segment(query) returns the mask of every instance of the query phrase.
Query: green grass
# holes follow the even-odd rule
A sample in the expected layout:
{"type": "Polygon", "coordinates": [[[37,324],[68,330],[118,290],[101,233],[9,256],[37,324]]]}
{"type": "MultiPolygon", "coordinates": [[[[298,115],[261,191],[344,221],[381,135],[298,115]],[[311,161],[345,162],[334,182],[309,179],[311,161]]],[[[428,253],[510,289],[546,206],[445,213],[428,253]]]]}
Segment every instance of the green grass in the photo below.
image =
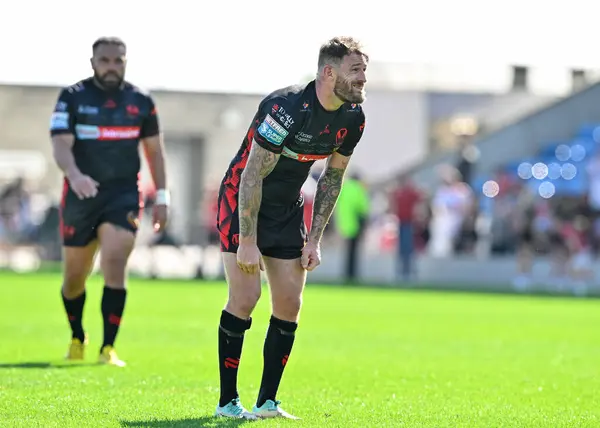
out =
{"type": "MultiPolygon", "coordinates": [[[[600,301],[547,297],[308,286],[296,343],[278,397],[286,410],[301,417],[303,421],[258,421],[255,426],[368,427],[600,427],[600,301]]],[[[128,304],[117,346],[120,356],[129,363],[124,369],[94,365],[101,338],[100,300],[101,282],[95,277],[89,284],[85,323],[91,341],[86,364],[67,364],[61,361],[70,335],[59,295],[60,276],[53,274],[21,275],[0,273],[0,427],[207,427],[236,426],[240,423],[212,419],[218,392],[216,336],[219,315],[228,291],[224,283],[131,281],[128,304]]],[[[251,407],[256,397],[262,366],[262,344],[269,315],[269,301],[266,292],[255,314],[253,327],[247,334],[240,372],[240,393],[245,406],[251,407]]]]}

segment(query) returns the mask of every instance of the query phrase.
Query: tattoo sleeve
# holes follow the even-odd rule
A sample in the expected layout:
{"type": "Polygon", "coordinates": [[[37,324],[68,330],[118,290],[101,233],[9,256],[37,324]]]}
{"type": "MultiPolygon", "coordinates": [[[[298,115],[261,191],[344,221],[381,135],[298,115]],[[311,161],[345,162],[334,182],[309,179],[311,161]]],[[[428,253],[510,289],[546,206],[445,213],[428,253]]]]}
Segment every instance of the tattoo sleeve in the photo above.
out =
{"type": "Polygon", "coordinates": [[[318,181],[317,188],[314,199],[312,224],[310,233],[309,240],[318,242],[321,240],[323,233],[333,211],[342,187],[345,168],[339,168],[328,166],[324,171],[318,181]]]}
{"type": "Polygon", "coordinates": [[[269,151],[263,148],[254,142],[252,146],[246,166],[241,176],[239,195],[239,217],[240,241],[243,241],[256,243],[258,215],[262,199],[262,189],[263,179],[269,175],[275,167],[279,159],[280,155],[269,151]]]}

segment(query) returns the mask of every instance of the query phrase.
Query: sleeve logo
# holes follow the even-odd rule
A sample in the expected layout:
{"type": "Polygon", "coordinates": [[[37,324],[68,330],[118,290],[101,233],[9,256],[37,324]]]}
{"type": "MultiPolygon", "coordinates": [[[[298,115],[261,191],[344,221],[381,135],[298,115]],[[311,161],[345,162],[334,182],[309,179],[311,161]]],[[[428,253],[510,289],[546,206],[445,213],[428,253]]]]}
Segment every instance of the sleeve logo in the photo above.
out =
{"type": "Polygon", "coordinates": [[[63,101],[58,101],[55,107],[55,112],[63,112],[67,111],[68,105],[67,107],[67,103],[63,101]]]}
{"type": "Polygon", "coordinates": [[[271,143],[275,145],[281,145],[287,136],[288,135],[288,131],[278,123],[268,114],[267,114],[264,120],[258,128],[258,133],[271,143]]]}
{"type": "Polygon", "coordinates": [[[51,130],[69,130],[69,113],[63,112],[56,112],[51,115],[50,126],[51,130]]]}

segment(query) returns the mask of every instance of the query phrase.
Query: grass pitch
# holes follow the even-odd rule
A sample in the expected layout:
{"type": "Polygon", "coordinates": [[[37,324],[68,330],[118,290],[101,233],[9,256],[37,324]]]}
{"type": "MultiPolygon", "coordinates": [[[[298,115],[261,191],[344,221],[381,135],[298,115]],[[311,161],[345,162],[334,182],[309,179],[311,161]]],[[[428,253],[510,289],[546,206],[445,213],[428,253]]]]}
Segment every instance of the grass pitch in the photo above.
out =
{"type": "MultiPolygon", "coordinates": [[[[309,286],[306,291],[301,323],[279,394],[283,408],[303,419],[299,421],[270,420],[247,423],[255,426],[371,427],[600,427],[600,300],[500,295],[491,295],[309,286]]],[[[69,364],[62,361],[70,336],[59,293],[60,276],[53,274],[23,275],[0,273],[0,427],[208,427],[237,426],[243,423],[212,418],[218,396],[217,323],[227,292],[225,283],[181,282],[131,280],[127,305],[117,345],[120,357],[129,363],[124,369],[94,365],[101,339],[100,297],[102,282],[96,277],[89,282],[84,324],[91,340],[85,364],[69,364]]],[[[262,369],[262,345],[270,312],[266,289],[246,338],[239,375],[241,400],[249,409],[255,402],[262,369]]]]}

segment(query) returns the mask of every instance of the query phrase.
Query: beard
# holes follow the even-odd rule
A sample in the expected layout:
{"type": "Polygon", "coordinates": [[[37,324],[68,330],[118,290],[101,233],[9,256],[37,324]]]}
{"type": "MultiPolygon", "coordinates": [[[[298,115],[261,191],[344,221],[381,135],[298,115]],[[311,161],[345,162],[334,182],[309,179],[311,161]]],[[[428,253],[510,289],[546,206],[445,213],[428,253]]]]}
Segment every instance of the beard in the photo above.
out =
{"type": "Polygon", "coordinates": [[[364,84],[362,88],[353,86],[353,82],[338,77],[335,84],[334,89],[334,94],[341,100],[347,103],[354,103],[359,104],[365,101],[364,84]]]}
{"type": "Polygon", "coordinates": [[[109,90],[113,90],[118,88],[122,83],[124,79],[123,76],[119,76],[117,73],[111,72],[105,73],[104,75],[100,75],[94,71],[94,77],[105,89],[109,90]]]}

